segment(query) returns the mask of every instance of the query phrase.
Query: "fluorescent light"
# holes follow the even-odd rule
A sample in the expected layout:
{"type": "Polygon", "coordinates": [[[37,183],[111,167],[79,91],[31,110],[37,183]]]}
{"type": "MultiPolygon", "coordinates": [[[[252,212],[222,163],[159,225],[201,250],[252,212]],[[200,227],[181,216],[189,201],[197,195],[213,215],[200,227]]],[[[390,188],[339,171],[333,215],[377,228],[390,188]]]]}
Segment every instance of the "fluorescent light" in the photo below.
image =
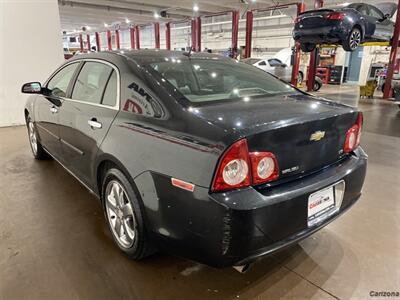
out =
{"type": "Polygon", "coordinates": [[[110,26],[106,23],[104,23],[104,27],[107,27],[110,26]]]}
{"type": "Polygon", "coordinates": [[[131,21],[127,18],[126,17],[125,21],[128,25],[131,21]]]}
{"type": "Polygon", "coordinates": [[[156,11],[154,14],[154,18],[158,19],[160,16],[156,11]]]}
{"type": "Polygon", "coordinates": [[[86,26],[87,31],[88,30],[91,30],[91,27],[90,26],[86,26]]]}
{"type": "Polygon", "coordinates": [[[199,6],[196,4],[194,4],[193,9],[193,11],[197,12],[198,10],[199,12],[199,6]]]}

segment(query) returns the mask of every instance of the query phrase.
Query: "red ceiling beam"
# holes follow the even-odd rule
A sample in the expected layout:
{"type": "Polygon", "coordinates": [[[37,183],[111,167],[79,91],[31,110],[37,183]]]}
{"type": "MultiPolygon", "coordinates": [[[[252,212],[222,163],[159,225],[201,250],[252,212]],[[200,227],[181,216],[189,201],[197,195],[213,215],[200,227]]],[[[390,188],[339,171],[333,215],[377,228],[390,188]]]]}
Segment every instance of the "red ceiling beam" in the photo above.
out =
{"type": "Polygon", "coordinates": [[[155,47],[156,49],[160,49],[160,24],[158,23],[154,23],[154,29],[155,43],[155,47]]]}
{"type": "MultiPolygon", "coordinates": [[[[295,53],[294,62],[292,67],[292,71],[291,84],[295,86],[297,86],[298,81],[298,77],[300,65],[300,43],[296,42],[295,47],[295,53]]],[[[298,3],[297,6],[297,16],[301,13],[305,11],[305,3],[298,3]]]]}
{"type": "Polygon", "coordinates": [[[400,30],[400,0],[398,2],[397,15],[394,29],[394,33],[392,39],[391,46],[391,50],[386,78],[385,82],[383,98],[388,99],[393,96],[392,95],[392,91],[391,84],[393,77],[394,72],[397,58],[399,42],[400,30]]]}
{"type": "Polygon", "coordinates": [[[171,50],[171,23],[169,22],[165,24],[165,34],[166,44],[166,48],[167,50],[171,50]]]}

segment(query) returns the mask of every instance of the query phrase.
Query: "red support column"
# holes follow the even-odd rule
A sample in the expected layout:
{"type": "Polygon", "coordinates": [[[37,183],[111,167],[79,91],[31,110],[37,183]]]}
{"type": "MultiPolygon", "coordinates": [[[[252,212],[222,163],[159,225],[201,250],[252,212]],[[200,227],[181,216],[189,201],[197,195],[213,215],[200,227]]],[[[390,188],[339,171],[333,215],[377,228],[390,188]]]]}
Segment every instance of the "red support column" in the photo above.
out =
{"type": "Polygon", "coordinates": [[[80,52],[83,52],[84,51],[83,44],[83,39],[82,34],[79,34],[80,49],[80,52]]]}
{"type": "Polygon", "coordinates": [[[139,51],[140,47],[140,29],[138,25],[136,25],[135,28],[136,45],[136,49],[138,49],[139,51]]]}
{"type": "Polygon", "coordinates": [[[95,32],[96,43],[97,51],[98,52],[102,51],[101,50],[100,36],[98,32],[95,32]]]}
{"type": "MultiPolygon", "coordinates": [[[[307,77],[307,90],[308,92],[313,91],[313,89],[315,82],[315,77],[316,73],[319,50],[318,48],[317,48],[310,53],[310,60],[307,77]]],[[[314,8],[317,9],[322,7],[323,5],[323,0],[315,0],[314,4],[314,8]]]]}
{"type": "Polygon", "coordinates": [[[196,47],[196,28],[195,21],[196,23],[195,19],[192,19],[191,22],[191,47],[192,51],[195,51],[196,47]]]}
{"type": "Polygon", "coordinates": [[[196,46],[195,51],[197,52],[201,52],[201,17],[197,17],[195,23],[196,28],[195,32],[196,36],[196,46]]]}
{"type": "Polygon", "coordinates": [[[252,44],[252,40],[253,22],[253,13],[252,11],[248,11],[246,15],[246,29],[245,48],[245,53],[244,58],[248,58],[251,57],[252,44]]]}
{"type": "Polygon", "coordinates": [[[90,35],[91,34],[87,34],[87,47],[89,53],[91,50],[90,35]]]}
{"type": "Polygon", "coordinates": [[[232,10],[232,40],[231,49],[232,53],[231,53],[233,58],[236,58],[238,53],[238,40],[239,22],[239,12],[238,10],[234,10],[233,12],[232,10]]]}
{"type": "MultiPolygon", "coordinates": [[[[292,71],[291,84],[295,86],[297,86],[298,81],[298,77],[300,64],[300,44],[297,42],[296,41],[295,48],[295,57],[294,62],[292,67],[292,71]]],[[[305,11],[305,3],[298,3],[297,6],[297,16],[301,13],[305,11]]]]}
{"type": "Polygon", "coordinates": [[[391,52],[390,54],[388,68],[386,77],[384,90],[383,99],[387,99],[391,97],[392,97],[392,93],[391,82],[393,78],[394,70],[397,58],[398,48],[399,44],[400,26],[400,0],[398,1],[398,5],[397,12],[395,27],[391,45],[391,52]]]}
{"type": "Polygon", "coordinates": [[[131,49],[135,49],[135,31],[134,27],[130,27],[130,37],[131,49]]]}
{"type": "Polygon", "coordinates": [[[155,47],[156,49],[160,49],[160,24],[158,23],[154,23],[154,27],[155,43],[155,47]]]}
{"type": "Polygon", "coordinates": [[[165,24],[165,34],[166,44],[166,48],[167,50],[171,50],[171,26],[170,26],[171,24],[169,22],[165,24]]]}
{"type": "Polygon", "coordinates": [[[109,30],[107,30],[107,38],[108,50],[110,50],[111,52],[112,48],[111,33],[111,31],[109,30]]]}
{"type": "Polygon", "coordinates": [[[119,49],[120,49],[120,32],[119,30],[115,30],[116,44],[116,48],[119,49]]]}

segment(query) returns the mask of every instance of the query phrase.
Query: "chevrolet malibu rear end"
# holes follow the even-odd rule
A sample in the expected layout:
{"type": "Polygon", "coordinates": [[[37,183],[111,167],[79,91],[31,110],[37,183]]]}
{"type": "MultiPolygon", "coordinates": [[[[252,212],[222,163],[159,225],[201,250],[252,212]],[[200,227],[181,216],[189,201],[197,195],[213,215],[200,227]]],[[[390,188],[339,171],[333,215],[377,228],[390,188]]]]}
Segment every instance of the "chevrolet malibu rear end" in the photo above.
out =
{"type": "MultiPolygon", "coordinates": [[[[91,128],[85,127],[85,135],[104,129],[107,133],[101,141],[94,134],[91,147],[98,147],[90,162],[92,171],[86,179],[74,173],[101,198],[113,237],[120,249],[133,259],[141,259],[156,249],[217,267],[245,265],[302,239],[323,227],[346,211],[359,199],[366,171],[367,158],[360,146],[362,114],[356,109],[305,94],[259,69],[233,60],[210,54],[191,54],[163,51],[133,51],[122,53],[104,53],[80,56],[74,60],[104,61],[118,68],[120,81],[120,108],[111,110],[116,116],[108,128],[93,127],[104,120],[103,114],[96,115],[96,124],[93,121],[93,107],[88,112],[91,128]]],[[[43,148],[50,153],[34,129],[39,117],[32,121],[34,114],[26,110],[30,139],[36,143],[36,153],[43,148]]],[[[79,141],[70,136],[68,144],[79,150],[79,141]]],[[[65,102],[58,111],[62,120],[64,109],[69,103],[65,102]]],[[[84,148],[75,158],[86,158],[84,148]]],[[[72,152],[66,160],[74,166],[72,152]]],[[[83,107],[73,113],[84,111],[83,107]]]]}

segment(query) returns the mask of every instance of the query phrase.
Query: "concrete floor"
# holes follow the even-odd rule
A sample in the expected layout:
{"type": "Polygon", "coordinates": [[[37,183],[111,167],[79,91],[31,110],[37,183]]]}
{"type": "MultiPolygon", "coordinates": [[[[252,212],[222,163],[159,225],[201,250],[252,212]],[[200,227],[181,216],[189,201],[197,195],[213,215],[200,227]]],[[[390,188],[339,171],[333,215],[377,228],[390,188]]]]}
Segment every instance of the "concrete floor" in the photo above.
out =
{"type": "Polygon", "coordinates": [[[92,195],[54,161],[37,162],[31,156],[25,127],[0,128],[0,299],[202,299],[206,298],[223,299],[309,299],[367,299],[371,290],[378,291],[400,291],[400,110],[396,105],[380,100],[358,100],[357,89],[350,87],[329,87],[324,88],[319,94],[349,104],[358,105],[364,112],[365,123],[362,144],[369,156],[369,168],[361,200],[345,215],[294,247],[260,261],[247,274],[240,274],[232,269],[215,269],[163,254],[158,254],[141,262],[133,262],[124,257],[113,243],[105,223],[100,205],[92,195]]]}

